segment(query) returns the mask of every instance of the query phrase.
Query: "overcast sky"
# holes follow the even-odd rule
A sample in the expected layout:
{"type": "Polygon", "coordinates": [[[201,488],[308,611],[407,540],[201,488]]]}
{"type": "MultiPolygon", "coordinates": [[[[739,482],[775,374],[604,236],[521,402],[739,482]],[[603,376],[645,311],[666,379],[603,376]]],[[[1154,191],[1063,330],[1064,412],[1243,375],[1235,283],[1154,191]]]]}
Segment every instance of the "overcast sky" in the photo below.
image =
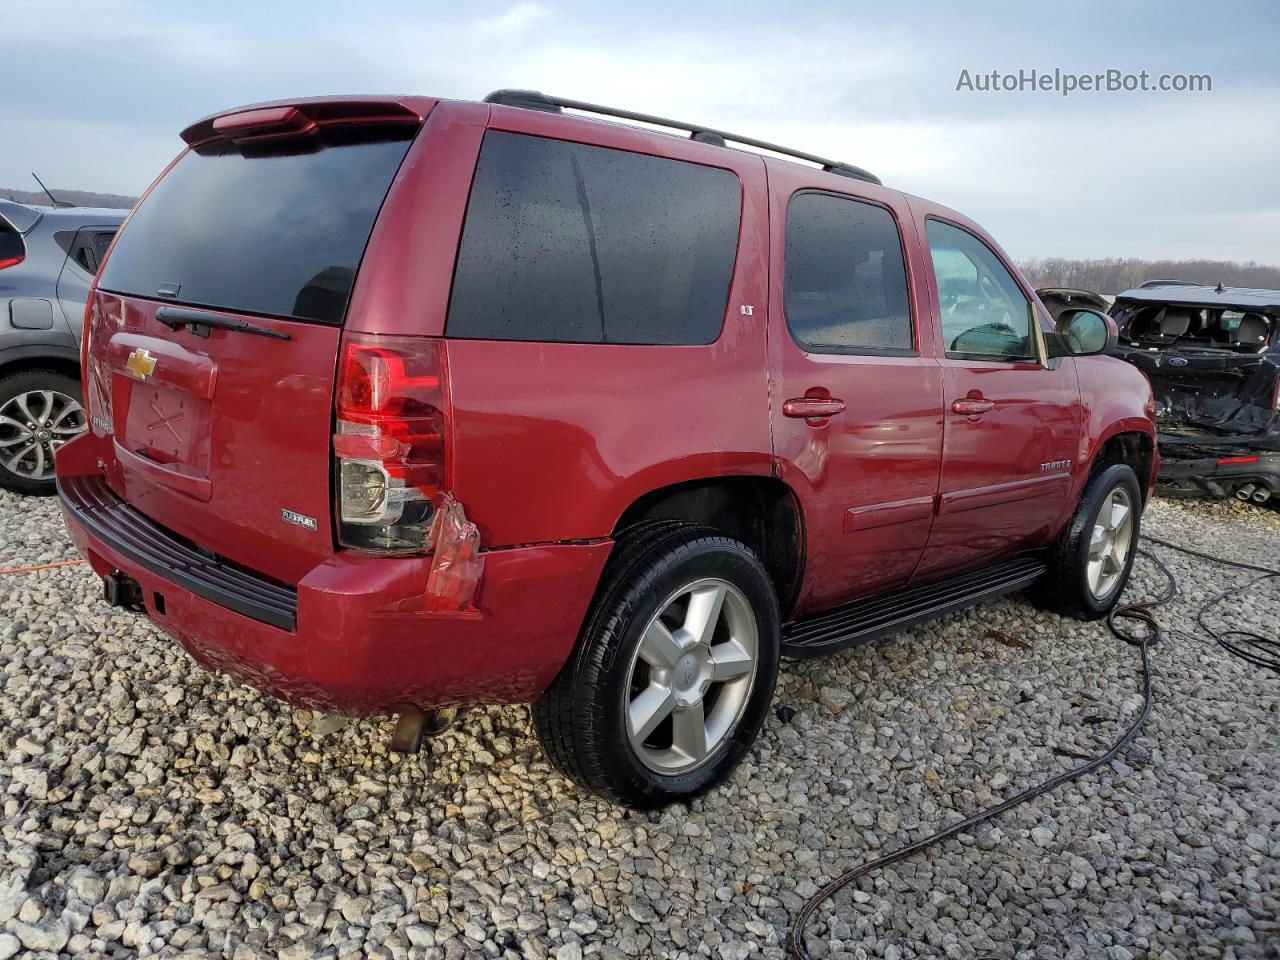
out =
{"type": "Polygon", "coordinates": [[[181,146],[177,131],[203,114],[250,101],[335,93],[412,93],[476,99],[499,87],[523,87],[705,123],[866,166],[888,184],[958,208],[984,224],[1013,256],[1222,258],[1280,264],[1280,2],[1136,3],[1119,0],[1052,4],[955,2],[649,4],[623,5],[531,0],[492,3],[284,2],[224,0],[196,5],[144,0],[1,0],[3,97],[0,101],[0,187],[31,189],[33,168],[50,185],[137,195],[181,146]],[[957,92],[961,74],[1055,69],[1082,74],[1108,70],[1212,75],[1209,93],[957,92]]]}

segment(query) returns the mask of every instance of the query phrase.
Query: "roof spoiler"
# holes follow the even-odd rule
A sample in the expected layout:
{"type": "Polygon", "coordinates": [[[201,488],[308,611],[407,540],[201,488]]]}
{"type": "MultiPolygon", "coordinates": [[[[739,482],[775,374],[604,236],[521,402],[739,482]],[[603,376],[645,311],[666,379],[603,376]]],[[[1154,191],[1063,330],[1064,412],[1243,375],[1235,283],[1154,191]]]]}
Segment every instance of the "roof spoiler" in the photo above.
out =
{"type": "Polygon", "coordinates": [[[405,124],[420,125],[426,117],[404,104],[385,100],[340,99],[328,101],[279,102],[255,105],[211,115],[196,122],[180,132],[182,138],[190,147],[216,139],[243,140],[253,138],[304,135],[321,126],[359,124],[405,124]]]}
{"type": "Polygon", "coordinates": [[[0,217],[20,234],[27,234],[42,218],[43,214],[37,210],[15,201],[0,199],[0,217]]]}

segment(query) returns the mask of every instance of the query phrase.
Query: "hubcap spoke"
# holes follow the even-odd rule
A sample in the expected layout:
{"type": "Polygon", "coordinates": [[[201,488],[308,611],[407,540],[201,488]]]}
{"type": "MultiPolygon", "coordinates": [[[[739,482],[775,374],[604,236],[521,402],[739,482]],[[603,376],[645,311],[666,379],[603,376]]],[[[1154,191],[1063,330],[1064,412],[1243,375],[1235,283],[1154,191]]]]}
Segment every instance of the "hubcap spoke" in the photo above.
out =
{"type": "Polygon", "coordinates": [[[671,714],[674,704],[671,688],[654,683],[648,687],[630,703],[628,712],[633,740],[643,742],[666,717],[671,714]]]}
{"type": "Polygon", "coordinates": [[[1087,562],[1085,571],[1088,587],[1094,596],[1101,599],[1110,595],[1121,585],[1131,545],[1134,523],[1133,505],[1124,487],[1116,487],[1103,500],[1090,536],[1087,562]]]}
{"type": "Polygon", "coordinates": [[[682,648],[669,629],[659,619],[655,619],[648,627],[642,639],[639,654],[650,666],[661,669],[672,667],[681,656],[682,648]]]}
{"type": "Polygon", "coordinates": [[[12,447],[18,444],[29,443],[32,441],[32,435],[25,431],[14,436],[7,438],[0,438],[0,448],[12,447]]]}
{"type": "Polygon", "coordinates": [[[752,669],[754,658],[735,639],[711,647],[712,677],[713,682],[729,680],[748,674],[752,669]]]}
{"type": "Polygon", "coordinates": [[[1117,501],[1113,501],[1110,512],[1109,519],[1109,528],[1113,533],[1118,531],[1121,527],[1125,525],[1128,519],[1130,511],[1129,506],[1125,503],[1117,501]]]}
{"type": "Polygon", "coordinates": [[[49,421],[49,428],[55,432],[78,432],[81,428],[73,424],[69,426],[62,426],[68,417],[82,412],[81,404],[64,397],[65,403],[62,409],[49,421]]]}
{"type": "Polygon", "coordinates": [[[34,395],[30,393],[21,394],[14,399],[14,401],[19,410],[29,423],[34,423],[38,419],[32,412],[29,406],[30,398],[34,395]]]}
{"type": "Polygon", "coordinates": [[[690,760],[699,761],[707,757],[708,749],[704,705],[700,702],[692,706],[673,713],[672,738],[674,748],[682,753],[690,760]]]}
{"type": "Polygon", "coordinates": [[[20,450],[11,458],[6,463],[7,468],[15,472],[19,472],[17,468],[19,463],[30,453],[37,448],[38,445],[34,443],[28,443],[28,445],[20,450]]]}
{"type": "Polygon", "coordinates": [[[693,591],[690,595],[689,603],[684,622],[684,630],[688,632],[695,642],[710,645],[723,607],[726,593],[724,586],[718,584],[693,591]]]}
{"type": "Polygon", "coordinates": [[[737,587],[721,578],[709,577],[693,581],[668,596],[641,633],[627,674],[623,710],[629,744],[637,759],[653,772],[664,775],[690,772],[708,762],[739,724],[754,688],[759,646],[759,630],[752,605],[737,587]]]}
{"type": "Polygon", "coordinates": [[[1091,533],[1089,552],[1089,559],[1094,560],[1101,558],[1107,549],[1108,541],[1106,530],[1099,525],[1094,527],[1091,533]]]}
{"type": "Polygon", "coordinates": [[[11,417],[0,414],[0,427],[8,427],[22,435],[29,435],[31,431],[25,423],[11,417]]]}

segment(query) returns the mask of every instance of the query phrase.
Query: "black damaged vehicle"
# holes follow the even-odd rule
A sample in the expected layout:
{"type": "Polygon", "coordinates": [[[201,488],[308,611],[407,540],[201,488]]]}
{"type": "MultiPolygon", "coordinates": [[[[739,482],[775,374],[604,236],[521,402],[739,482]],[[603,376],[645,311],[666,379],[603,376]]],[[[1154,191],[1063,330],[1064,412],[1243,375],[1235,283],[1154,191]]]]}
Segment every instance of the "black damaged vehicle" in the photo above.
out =
{"type": "Polygon", "coordinates": [[[1207,285],[1178,281],[1149,281],[1116,297],[1110,311],[1121,331],[1116,354],[1144,372],[1151,381],[1156,399],[1161,465],[1157,489],[1165,495],[1235,497],[1261,504],[1280,496],[1280,291],[1207,285]]]}

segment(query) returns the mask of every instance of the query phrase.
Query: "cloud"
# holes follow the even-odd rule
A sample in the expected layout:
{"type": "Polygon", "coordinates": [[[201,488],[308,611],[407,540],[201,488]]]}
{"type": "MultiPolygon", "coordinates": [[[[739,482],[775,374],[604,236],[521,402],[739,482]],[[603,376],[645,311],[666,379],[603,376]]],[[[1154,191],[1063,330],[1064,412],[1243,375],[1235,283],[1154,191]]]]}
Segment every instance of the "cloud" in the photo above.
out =
{"type": "Polygon", "coordinates": [[[138,196],[177,154],[182,145],[175,132],[141,129],[135,124],[64,119],[19,117],[5,110],[0,113],[0,131],[22,130],[21,141],[55,146],[55,149],[29,150],[6,147],[4,159],[0,160],[0,188],[32,189],[31,169],[52,187],[88,190],[138,196]]]}
{"type": "Polygon", "coordinates": [[[0,151],[0,187],[32,168],[62,170],[57,186],[139,192],[179,146],[177,131],[202,114],[241,103],[294,96],[387,90],[476,99],[500,87],[531,88],[728,129],[867,167],[893,186],[955,206],[988,227],[1014,255],[1235,256],[1280,263],[1277,193],[1267,163],[1280,152],[1280,127],[1258,121],[1274,113],[1280,77],[1256,71],[1273,8],[1259,7],[1228,30],[1215,22],[1191,28],[1189,13],[1158,37],[1140,15],[1119,7],[1117,28],[1099,35],[1081,15],[1048,26],[1024,10],[1005,10],[998,46],[984,32],[988,17],[938,4],[910,13],[881,8],[852,13],[816,5],[784,15],[772,8],[647,8],[626,15],[604,7],[574,9],[527,0],[480,11],[440,7],[420,17],[372,0],[354,18],[318,0],[299,18],[286,6],[265,8],[152,6],[140,0],[77,0],[52,14],[38,4],[22,5],[6,15],[7,63],[30,81],[28,97],[6,101],[1,130],[23,149],[0,151]],[[1215,73],[1212,94],[1146,96],[957,93],[958,70],[1048,68],[1084,70],[1099,66],[1215,73]],[[93,96],[84,96],[82,76],[93,76],[93,96]],[[70,76],[62,67],[73,59],[82,69],[70,76]]]}
{"type": "Polygon", "coordinates": [[[4,37],[6,41],[6,56],[11,56],[17,44],[37,45],[43,49],[73,50],[85,46],[140,61],[188,66],[194,63],[225,69],[247,67],[236,31],[228,26],[211,22],[191,22],[170,18],[138,0],[64,0],[58,3],[19,3],[7,5],[4,16],[4,37]]]}
{"type": "Polygon", "coordinates": [[[478,32],[484,34],[509,34],[520,33],[533,24],[550,16],[552,10],[535,2],[521,2],[513,6],[499,16],[474,20],[470,26],[478,32]]]}

